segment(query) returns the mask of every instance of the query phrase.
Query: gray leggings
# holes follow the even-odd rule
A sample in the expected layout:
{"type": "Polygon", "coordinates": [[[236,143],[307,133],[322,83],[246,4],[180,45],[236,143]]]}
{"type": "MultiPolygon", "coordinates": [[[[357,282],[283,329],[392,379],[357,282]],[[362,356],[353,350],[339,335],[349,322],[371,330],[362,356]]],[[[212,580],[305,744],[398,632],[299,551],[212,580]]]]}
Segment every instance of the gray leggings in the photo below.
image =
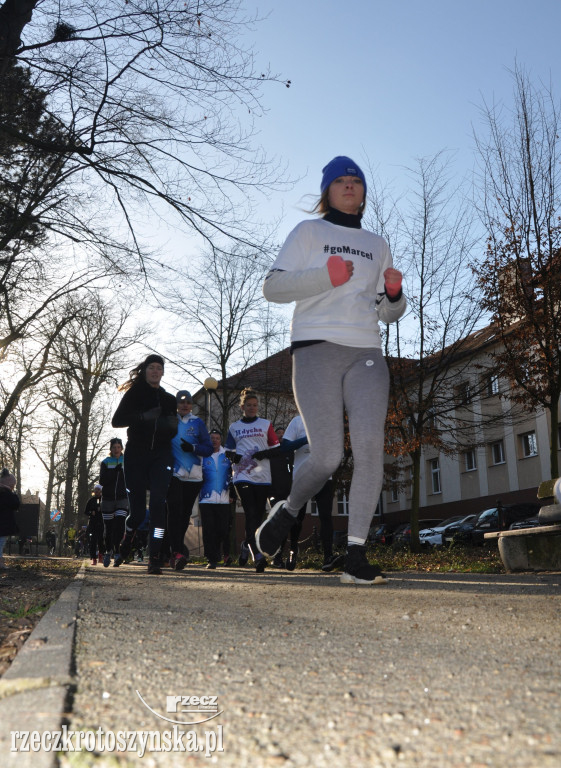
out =
{"type": "Polygon", "coordinates": [[[366,539],[381,490],[383,478],[384,428],[388,402],[389,378],[387,366],[381,350],[349,347],[327,342],[295,349],[293,356],[293,388],[297,405],[304,423],[310,446],[310,454],[295,476],[286,506],[288,511],[296,516],[300,508],[319,491],[340,464],[344,447],[344,407],[347,411],[353,455],[353,475],[349,498],[349,516],[348,535],[351,543],[363,543],[366,539]]]}

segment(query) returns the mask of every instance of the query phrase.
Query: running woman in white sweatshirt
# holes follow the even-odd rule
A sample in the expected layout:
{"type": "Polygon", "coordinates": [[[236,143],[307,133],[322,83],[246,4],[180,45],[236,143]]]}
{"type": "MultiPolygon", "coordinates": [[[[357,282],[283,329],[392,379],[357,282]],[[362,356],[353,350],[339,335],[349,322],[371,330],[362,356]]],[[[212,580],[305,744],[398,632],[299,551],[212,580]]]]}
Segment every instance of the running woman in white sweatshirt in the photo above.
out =
{"type": "Polygon", "coordinates": [[[348,547],[344,572],[340,578],[343,583],[374,584],[386,583],[386,579],[377,566],[369,564],[366,555],[366,538],[381,490],[383,476],[384,428],[388,398],[388,371],[382,351],[379,324],[397,321],[405,312],[406,302],[401,290],[402,274],[394,268],[389,247],[383,238],[360,227],[365,204],[366,182],[363,172],[349,157],[337,156],[323,170],[320,199],[315,209],[321,218],[301,222],[289,235],[264,283],[264,295],[270,301],[282,303],[296,302],[291,331],[293,362],[293,386],[296,402],[303,419],[310,445],[310,456],[295,478],[287,500],[276,505],[256,533],[256,545],[262,553],[273,556],[291,528],[301,506],[316,494],[339,465],[344,447],[344,408],[348,415],[354,467],[349,499],[348,547]]]}

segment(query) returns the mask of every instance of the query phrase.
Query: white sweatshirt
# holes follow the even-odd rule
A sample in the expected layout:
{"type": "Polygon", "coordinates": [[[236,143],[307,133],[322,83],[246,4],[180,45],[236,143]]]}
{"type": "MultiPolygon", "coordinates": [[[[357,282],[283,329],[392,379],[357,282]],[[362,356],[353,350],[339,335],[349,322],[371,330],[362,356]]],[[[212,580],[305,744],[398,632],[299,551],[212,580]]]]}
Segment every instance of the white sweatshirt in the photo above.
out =
{"type": "Polygon", "coordinates": [[[383,238],[366,230],[337,225],[321,219],[301,221],[290,233],[264,283],[263,292],[267,300],[279,303],[297,301],[291,327],[291,341],[323,340],[346,346],[365,348],[381,348],[379,322],[388,323],[397,321],[405,312],[406,300],[403,295],[392,303],[385,294],[383,272],[393,265],[389,247],[383,238]],[[332,287],[327,268],[327,260],[332,254],[354,262],[354,273],[349,281],[338,287],[332,287]]]}

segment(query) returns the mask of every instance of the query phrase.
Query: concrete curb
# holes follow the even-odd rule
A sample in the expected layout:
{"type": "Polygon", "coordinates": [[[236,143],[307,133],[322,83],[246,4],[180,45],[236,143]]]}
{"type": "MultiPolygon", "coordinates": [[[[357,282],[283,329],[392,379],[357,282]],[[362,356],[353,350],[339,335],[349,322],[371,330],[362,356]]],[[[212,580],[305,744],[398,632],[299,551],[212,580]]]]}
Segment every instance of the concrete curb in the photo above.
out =
{"type": "Polygon", "coordinates": [[[3,766],[32,766],[36,768],[51,768],[57,764],[57,754],[46,750],[23,752],[11,752],[12,742],[11,731],[25,731],[42,733],[48,731],[60,731],[62,723],[67,715],[67,701],[73,682],[73,650],[78,604],[85,574],[84,564],[73,581],[63,592],[57,601],[47,612],[31,633],[28,639],[0,681],[0,752],[3,766]]]}

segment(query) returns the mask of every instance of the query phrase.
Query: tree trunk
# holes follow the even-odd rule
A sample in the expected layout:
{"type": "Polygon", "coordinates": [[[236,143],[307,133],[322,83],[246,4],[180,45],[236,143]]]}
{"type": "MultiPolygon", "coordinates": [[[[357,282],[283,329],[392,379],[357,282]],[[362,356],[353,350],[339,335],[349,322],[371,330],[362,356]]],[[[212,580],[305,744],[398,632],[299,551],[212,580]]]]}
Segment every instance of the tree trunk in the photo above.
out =
{"type": "Polygon", "coordinates": [[[558,449],[559,441],[559,422],[558,409],[559,397],[557,397],[552,405],[550,409],[550,422],[551,426],[550,431],[550,465],[551,479],[555,479],[559,477],[558,449]]]}
{"type": "Polygon", "coordinates": [[[411,551],[417,553],[421,551],[419,536],[419,519],[420,497],[420,483],[421,461],[421,450],[419,449],[410,454],[412,461],[412,480],[413,484],[412,493],[411,516],[411,534],[410,547],[411,551]]]}
{"type": "Polygon", "coordinates": [[[76,439],[77,471],[77,481],[76,485],[77,493],[77,499],[76,504],[78,511],[83,510],[90,496],[88,469],[88,443],[91,409],[92,405],[91,394],[89,390],[89,382],[84,381],[83,395],[80,419],[76,439]]]}
{"type": "Polygon", "coordinates": [[[15,56],[20,44],[22,33],[24,28],[31,20],[33,11],[39,0],[6,0],[0,8],[0,77],[4,75],[10,62],[15,56]]]}
{"type": "Polygon", "coordinates": [[[76,467],[76,441],[77,425],[73,420],[66,459],[66,467],[64,492],[63,513],[64,525],[67,527],[75,522],[84,508],[79,508],[75,511],[73,508],[74,475],[76,467]]]}

